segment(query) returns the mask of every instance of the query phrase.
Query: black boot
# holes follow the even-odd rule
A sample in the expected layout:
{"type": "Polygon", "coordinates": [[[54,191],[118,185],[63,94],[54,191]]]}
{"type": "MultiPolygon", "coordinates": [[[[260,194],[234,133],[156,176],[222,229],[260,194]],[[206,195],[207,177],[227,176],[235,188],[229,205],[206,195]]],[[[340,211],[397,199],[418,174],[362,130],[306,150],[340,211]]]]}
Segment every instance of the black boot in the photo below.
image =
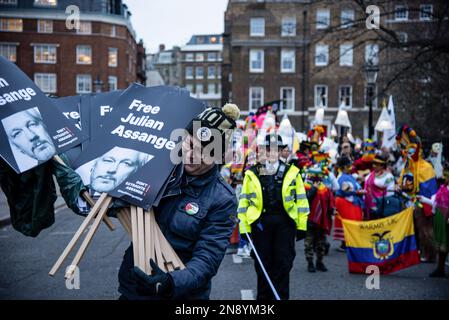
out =
{"type": "Polygon", "coordinates": [[[430,275],[429,273],[429,277],[434,278],[444,278],[445,276],[445,272],[440,270],[441,269],[438,269],[434,270],[430,275]]]}
{"type": "Polygon", "coordinates": [[[316,266],[316,270],[323,272],[327,272],[328,270],[325,266],[322,261],[317,261],[316,266]]]}
{"type": "Polygon", "coordinates": [[[314,273],[315,271],[316,273],[316,269],[313,263],[314,262],[308,262],[308,272],[314,273]]]}

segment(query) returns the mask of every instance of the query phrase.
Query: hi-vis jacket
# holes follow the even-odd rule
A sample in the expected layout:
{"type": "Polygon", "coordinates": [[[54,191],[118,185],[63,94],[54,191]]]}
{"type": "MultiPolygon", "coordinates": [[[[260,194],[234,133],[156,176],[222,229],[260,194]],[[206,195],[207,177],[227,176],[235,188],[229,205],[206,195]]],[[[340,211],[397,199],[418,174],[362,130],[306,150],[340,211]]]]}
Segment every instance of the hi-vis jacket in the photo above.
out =
{"type": "MultiPolygon", "coordinates": [[[[303,182],[299,169],[292,164],[288,169],[284,177],[282,185],[282,192],[283,206],[288,214],[295,222],[298,230],[302,230],[306,231],[307,227],[307,222],[309,211],[309,206],[303,182]]],[[[242,192],[239,198],[238,217],[240,221],[239,228],[241,233],[251,232],[251,224],[259,218],[263,210],[262,187],[259,179],[253,171],[247,170],[243,181],[242,192]]]]}

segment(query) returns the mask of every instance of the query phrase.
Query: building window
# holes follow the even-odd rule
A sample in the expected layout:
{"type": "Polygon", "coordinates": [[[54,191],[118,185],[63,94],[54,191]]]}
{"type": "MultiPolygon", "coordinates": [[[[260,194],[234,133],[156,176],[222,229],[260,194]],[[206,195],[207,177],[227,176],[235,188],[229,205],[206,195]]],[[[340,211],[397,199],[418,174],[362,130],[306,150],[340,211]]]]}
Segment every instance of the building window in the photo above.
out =
{"type": "Polygon", "coordinates": [[[21,19],[1,18],[0,21],[0,31],[18,32],[22,32],[23,30],[23,20],[21,19]]]}
{"type": "Polygon", "coordinates": [[[195,70],[195,75],[196,79],[203,79],[204,77],[204,68],[202,67],[196,67],[195,70]]]}
{"type": "Polygon", "coordinates": [[[328,87],[325,85],[316,85],[315,88],[315,107],[327,107],[328,105],[328,87]]]}
{"type": "Polygon", "coordinates": [[[204,54],[202,53],[197,53],[196,56],[196,60],[197,62],[201,62],[204,61],[204,54]]]}
{"type": "Polygon", "coordinates": [[[281,100],[283,100],[281,103],[281,110],[286,111],[294,111],[295,97],[295,89],[292,87],[282,87],[281,90],[281,100]]]}
{"type": "Polygon", "coordinates": [[[87,93],[91,93],[92,91],[92,82],[91,75],[77,75],[76,82],[76,92],[80,94],[87,93]]]}
{"type": "Polygon", "coordinates": [[[80,34],[91,34],[92,32],[92,25],[90,21],[80,21],[79,25],[79,29],[77,29],[77,33],[80,34]]]}
{"type": "Polygon", "coordinates": [[[204,84],[196,84],[196,94],[202,94],[204,92],[203,85],[204,84]]]}
{"type": "Polygon", "coordinates": [[[116,37],[116,26],[114,25],[111,26],[110,36],[112,37],[116,37]]]}
{"type": "Polygon", "coordinates": [[[52,33],[53,31],[53,21],[51,20],[38,20],[38,24],[37,31],[40,33],[52,33]]]}
{"type": "Polygon", "coordinates": [[[37,6],[57,6],[57,0],[34,0],[34,5],[37,6]]]}
{"type": "Polygon", "coordinates": [[[193,84],[188,84],[187,83],[186,88],[190,93],[194,93],[192,92],[194,91],[193,84]]]}
{"type": "Polygon", "coordinates": [[[282,26],[281,35],[284,36],[296,36],[296,17],[292,16],[290,17],[283,17],[282,20],[282,26]]]}
{"type": "Polygon", "coordinates": [[[109,76],[108,79],[108,83],[109,91],[113,91],[117,90],[117,82],[118,84],[117,77],[115,76],[109,76]]]}
{"type": "Polygon", "coordinates": [[[217,59],[217,53],[215,52],[211,52],[207,54],[207,60],[210,61],[216,61],[217,59]]]}
{"type": "Polygon", "coordinates": [[[406,6],[402,5],[397,5],[396,7],[395,5],[394,16],[394,20],[399,21],[403,21],[408,20],[408,10],[406,6]]]}
{"type": "Polygon", "coordinates": [[[315,65],[318,66],[325,66],[328,64],[329,58],[329,54],[328,49],[329,51],[328,45],[316,45],[315,56],[315,65]]]}
{"type": "Polygon", "coordinates": [[[217,68],[217,78],[220,79],[221,79],[221,75],[222,73],[221,72],[222,68],[221,70],[221,65],[218,65],[217,68]]]}
{"type": "Polygon", "coordinates": [[[264,50],[258,49],[250,49],[250,72],[259,73],[265,72],[264,71],[264,50]]]}
{"type": "Polygon", "coordinates": [[[45,93],[56,93],[57,91],[57,87],[56,74],[50,73],[35,73],[34,76],[34,81],[37,86],[45,93]]]}
{"type": "Polygon", "coordinates": [[[405,32],[398,32],[397,35],[398,39],[400,43],[407,43],[408,39],[408,34],[405,32]]]}
{"type": "Polygon", "coordinates": [[[12,62],[16,62],[17,60],[17,45],[15,44],[0,43],[0,56],[2,56],[12,62]]]}
{"type": "Polygon", "coordinates": [[[265,36],[265,19],[263,18],[251,18],[250,21],[250,36],[265,36]]]}
{"type": "Polygon", "coordinates": [[[263,105],[264,97],[264,88],[262,87],[250,87],[249,92],[249,109],[252,110],[256,110],[261,106],[263,105]]]}
{"type": "Polygon", "coordinates": [[[352,66],[353,64],[353,45],[351,44],[343,44],[341,45],[340,46],[340,66],[352,66]]]}
{"type": "Polygon", "coordinates": [[[376,44],[367,44],[365,48],[365,63],[367,64],[378,65],[379,61],[379,46],[376,44]]]}
{"type": "Polygon", "coordinates": [[[295,72],[295,50],[293,49],[282,49],[281,52],[281,71],[282,73],[286,73],[295,72]]]}
{"type": "Polygon", "coordinates": [[[188,79],[193,79],[193,67],[189,66],[185,68],[185,78],[188,79]]]}
{"type": "Polygon", "coordinates": [[[118,49],[116,48],[108,48],[108,66],[111,67],[117,67],[118,65],[118,49]]]}
{"type": "Polygon", "coordinates": [[[369,85],[365,87],[365,97],[364,95],[365,101],[365,106],[368,107],[369,107],[371,96],[373,100],[373,108],[377,108],[377,96],[376,87],[372,85],[369,85]]]}
{"type": "Polygon", "coordinates": [[[76,63],[79,64],[92,64],[92,50],[91,46],[85,45],[78,45],[76,48],[76,63]]]}
{"type": "Polygon", "coordinates": [[[317,25],[317,29],[325,29],[329,27],[330,25],[330,10],[326,9],[318,9],[317,12],[316,21],[317,25]]]}
{"type": "Polygon", "coordinates": [[[194,61],[194,53],[186,53],[185,56],[185,60],[190,62],[194,61]]]}
{"type": "Polygon", "coordinates": [[[209,79],[213,79],[216,78],[216,70],[215,66],[209,66],[208,69],[208,77],[209,79]]]}
{"type": "Polygon", "coordinates": [[[210,94],[214,94],[218,93],[216,91],[216,85],[214,84],[208,84],[208,93],[210,94]]]}
{"type": "Polygon", "coordinates": [[[349,28],[354,26],[355,17],[354,10],[350,9],[346,9],[348,10],[342,10],[341,13],[341,28],[349,28]]]}
{"type": "Polygon", "coordinates": [[[38,44],[37,43],[34,47],[34,62],[37,63],[46,63],[55,64],[57,60],[57,58],[56,45],[38,44]]]}
{"type": "Polygon", "coordinates": [[[0,4],[13,5],[17,5],[17,0],[0,0],[0,4]]]}
{"type": "Polygon", "coordinates": [[[434,7],[430,4],[422,4],[424,5],[420,5],[420,20],[432,20],[433,8],[434,7]]]}
{"type": "Polygon", "coordinates": [[[352,86],[340,86],[339,91],[339,99],[340,103],[343,102],[345,107],[351,108],[352,106],[352,86]]]}

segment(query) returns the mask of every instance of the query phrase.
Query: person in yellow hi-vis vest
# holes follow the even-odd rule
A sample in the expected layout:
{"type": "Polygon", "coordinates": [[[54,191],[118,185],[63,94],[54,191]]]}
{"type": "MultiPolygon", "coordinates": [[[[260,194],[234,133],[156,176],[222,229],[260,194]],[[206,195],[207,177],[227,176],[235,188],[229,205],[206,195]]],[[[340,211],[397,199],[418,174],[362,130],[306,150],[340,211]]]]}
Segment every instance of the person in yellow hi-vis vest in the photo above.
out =
{"type": "Polygon", "coordinates": [[[309,210],[309,206],[299,169],[294,164],[287,164],[280,160],[281,150],[285,147],[280,136],[276,134],[270,134],[265,137],[265,144],[259,147],[266,148],[266,161],[253,166],[245,172],[241,194],[239,200],[238,217],[240,221],[239,227],[241,234],[248,234],[252,241],[275,290],[270,288],[271,283],[268,282],[261,266],[255,260],[255,268],[257,275],[257,300],[270,300],[276,298],[276,291],[281,299],[289,299],[289,275],[296,255],[295,246],[295,235],[297,240],[305,239],[309,210]]]}

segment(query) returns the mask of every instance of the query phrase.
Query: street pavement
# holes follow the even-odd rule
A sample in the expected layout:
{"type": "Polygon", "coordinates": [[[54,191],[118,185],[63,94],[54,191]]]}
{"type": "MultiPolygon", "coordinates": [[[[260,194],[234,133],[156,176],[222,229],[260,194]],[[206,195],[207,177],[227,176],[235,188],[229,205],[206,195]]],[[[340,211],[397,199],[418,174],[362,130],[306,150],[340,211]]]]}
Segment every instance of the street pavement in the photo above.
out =
{"type": "MultiPolygon", "coordinates": [[[[62,252],[81,223],[83,218],[75,215],[67,208],[58,209],[55,225],[41,232],[37,238],[28,238],[15,231],[10,225],[0,229],[0,299],[116,299],[120,296],[117,291],[118,284],[117,273],[125,250],[129,244],[129,239],[116,219],[113,219],[118,228],[112,232],[102,223],[80,264],[80,289],[67,289],[64,277],[65,268],[74,256],[74,251],[54,278],[48,275],[49,270],[62,252]]],[[[332,248],[324,261],[329,270],[327,273],[307,273],[304,255],[303,241],[297,243],[297,255],[291,275],[291,299],[363,299],[367,300],[380,299],[449,299],[449,279],[436,279],[428,278],[428,274],[434,269],[435,265],[429,264],[421,264],[393,274],[380,277],[380,289],[369,290],[365,287],[366,275],[348,274],[347,263],[344,253],[337,252],[338,242],[332,242],[332,248]]],[[[253,299],[256,293],[256,279],[252,258],[241,259],[232,254],[233,250],[229,250],[213,282],[211,299],[253,299]]]]}

